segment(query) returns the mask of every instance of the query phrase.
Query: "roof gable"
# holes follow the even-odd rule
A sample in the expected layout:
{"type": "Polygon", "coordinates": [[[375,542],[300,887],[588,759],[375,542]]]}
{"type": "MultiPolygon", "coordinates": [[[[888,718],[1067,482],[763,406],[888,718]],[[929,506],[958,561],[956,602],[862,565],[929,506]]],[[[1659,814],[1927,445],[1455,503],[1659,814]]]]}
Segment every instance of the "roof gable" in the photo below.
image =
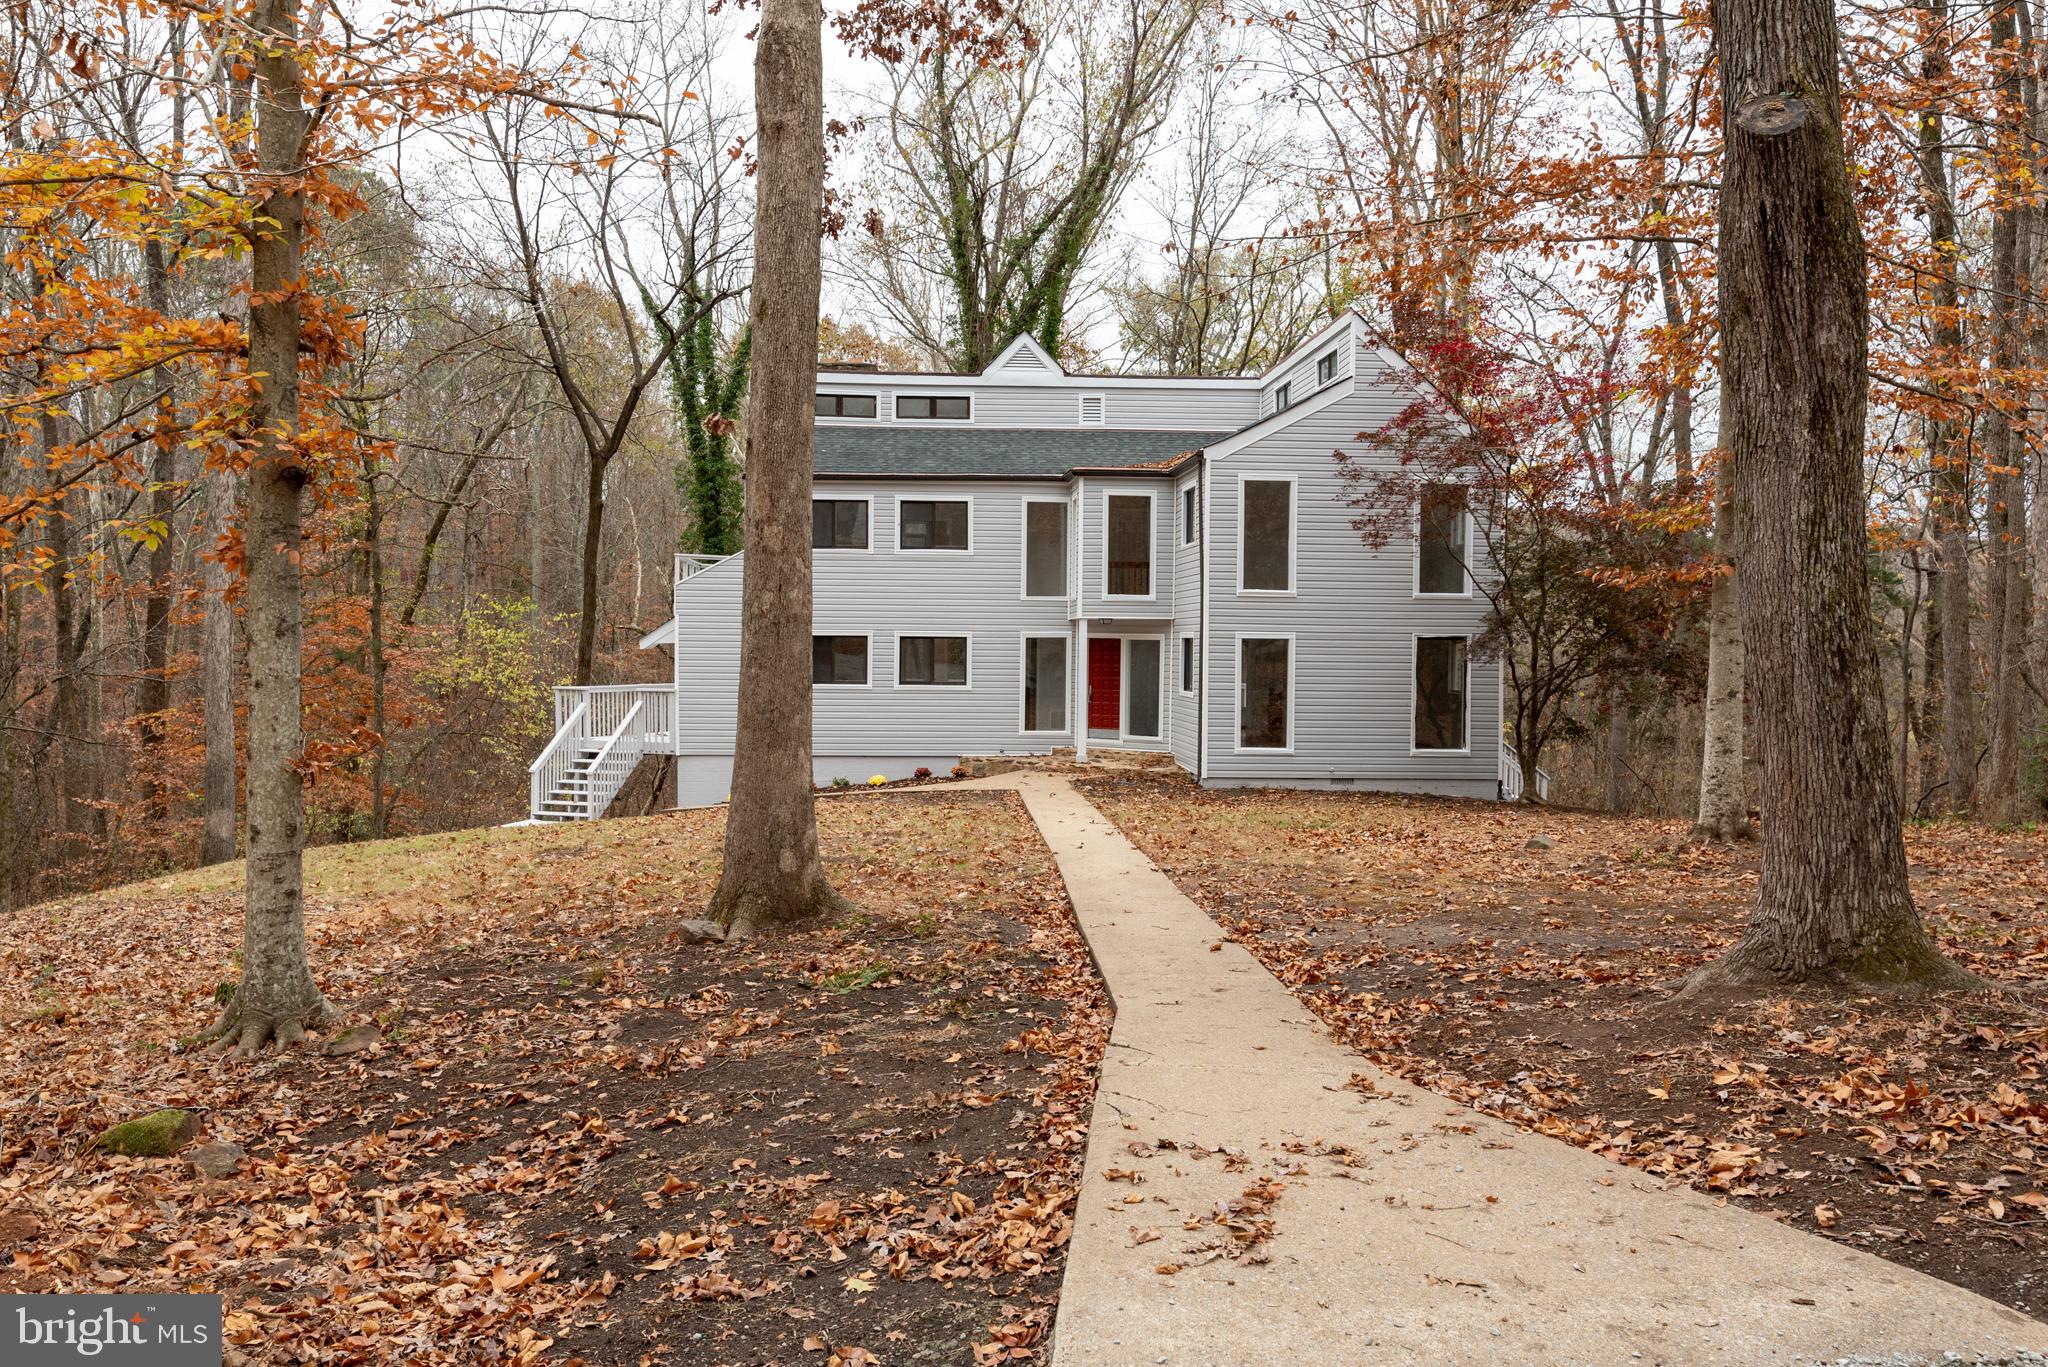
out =
{"type": "Polygon", "coordinates": [[[1064,376],[1064,372],[1055,359],[1042,348],[1027,332],[1018,336],[981,372],[985,376],[1064,376]]]}

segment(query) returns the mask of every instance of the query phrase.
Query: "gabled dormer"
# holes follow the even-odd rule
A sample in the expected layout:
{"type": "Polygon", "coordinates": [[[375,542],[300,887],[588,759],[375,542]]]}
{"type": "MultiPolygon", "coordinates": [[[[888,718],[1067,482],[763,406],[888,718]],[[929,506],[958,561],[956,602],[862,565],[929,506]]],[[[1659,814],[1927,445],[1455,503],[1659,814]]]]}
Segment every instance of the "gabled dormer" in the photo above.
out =
{"type": "Polygon", "coordinates": [[[982,372],[984,377],[1012,380],[1023,378],[1065,378],[1065,373],[1054,358],[1029,334],[1020,334],[982,372]]]}

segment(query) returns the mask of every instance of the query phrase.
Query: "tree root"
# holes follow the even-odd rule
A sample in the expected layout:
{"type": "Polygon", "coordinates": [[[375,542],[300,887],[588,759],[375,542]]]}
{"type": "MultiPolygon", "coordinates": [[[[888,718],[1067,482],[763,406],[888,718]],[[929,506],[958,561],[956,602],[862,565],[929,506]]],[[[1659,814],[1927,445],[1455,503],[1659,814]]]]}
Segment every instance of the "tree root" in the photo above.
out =
{"type": "Polygon", "coordinates": [[[208,1045],[211,1052],[246,1060],[259,1056],[268,1044],[274,1043],[281,1052],[305,1041],[307,1029],[320,1029],[340,1018],[342,1013],[318,993],[311,1005],[285,1014],[243,1005],[239,987],[210,1027],[192,1040],[192,1046],[208,1045]]]}
{"type": "Polygon", "coordinates": [[[747,939],[763,932],[849,912],[855,909],[854,904],[827,885],[821,882],[808,898],[793,907],[784,899],[752,889],[715,896],[706,913],[707,918],[725,926],[727,941],[747,939]]]}
{"type": "Polygon", "coordinates": [[[1773,962],[1771,956],[1745,938],[1721,956],[1691,973],[1678,987],[1673,1000],[1683,1000],[1718,990],[1781,990],[1797,986],[1833,987],[1847,992],[1907,995],[1954,991],[1981,992],[1996,986],[1950,961],[1930,943],[1876,946],[1850,952],[1828,963],[1806,966],[1773,962]]]}

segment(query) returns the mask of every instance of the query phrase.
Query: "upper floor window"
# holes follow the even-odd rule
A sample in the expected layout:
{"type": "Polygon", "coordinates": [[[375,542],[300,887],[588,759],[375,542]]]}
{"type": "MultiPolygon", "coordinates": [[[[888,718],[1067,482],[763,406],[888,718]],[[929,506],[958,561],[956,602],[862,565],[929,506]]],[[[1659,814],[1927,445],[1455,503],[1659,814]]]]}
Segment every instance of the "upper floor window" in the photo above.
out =
{"type": "Polygon", "coordinates": [[[1457,485],[1435,484],[1423,486],[1419,503],[1417,594],[1463,595],[1468,592],[1467,558],[1468,554],[1468,502],[1466,488],[1457,485]]]}
{"type": "Polygon", "coordinates": [[[1273,411],[1277,413],[1283,411],[1291,406],[1291,383],[1281,383],[1274,392],[1274,400],[1273,411]]]}
{"type": "Polygon", "coordinates": [[[871,394],[860,394],[819,392],[815,395],[814,416],[826,416],[871,419],[877,417],[877,398],[871,394]]]}
{"type": "Polygon", "coordinates": [[[1338,351],[1332,350],[1318,359],[1317,366],[1317,381],[1319,385],[1328,383],[1337,377],[1338,351]]]}
{"type": "Polygon", "coordinates": [[[1191,483],[1181,491],[1181,538],[1182,544],[1192,544],[1197,540],[1199,533],[1199,486],[1191,483]]]}
{"type": "Polygon", "coordinates": [[[966,500],[934,500],[900,499],[898,503],[898,550],[970,550],[970,503],[966,500]]]}
{"type": "Polygon", "coordinates": [[[1024,572],[1023,595],[1028,598],[1065,598],[1067,594],[1067,504],[1065,500],[1033,499],[1024,503],[1024,572]]]}
{"type": "Polygon", "coordinates": [[[1106,495],[1106,519],[1105,596],[1148,597],[1152,596],[1153,500],[1149,494],[1122,495],[1106,495]]]}
{"type": "Polygon", "coordinates": [[[1240,590],[1247,592],[1285,593],[1293,590],[1293,509],[1294,481],[1290,479],[1245,477],[1242,482],[1239,537],[1240,555],[1240,590]]]}
{"type": "Polygon", "coordinates": [[[814,499],[812,506],[812,536],[811,545],[813,549],[869,549],[869,499],[814,499]]]}
{"type": "Polygon", "coordinates": [[[813,635],[813,686],[866,686],[869,682],[869,638],[865,635],[813,635]]]}
{"type": "Polygon", "coordinates": [[[895,415],[900,420],[969,420],[971,413],[970,397],[966,396],[943,396],[899,394],[896,398],[895,415]]]}

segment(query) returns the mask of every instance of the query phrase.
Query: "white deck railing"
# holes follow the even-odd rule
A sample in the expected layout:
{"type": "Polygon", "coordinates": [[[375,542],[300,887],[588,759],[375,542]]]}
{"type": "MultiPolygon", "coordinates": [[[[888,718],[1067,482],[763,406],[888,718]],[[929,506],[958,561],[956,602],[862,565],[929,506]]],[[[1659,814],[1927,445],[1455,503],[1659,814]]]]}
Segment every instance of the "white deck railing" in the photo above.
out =
{"type": "MultiPolygon", "coordinates": [[[[1521,801],[1525,791],[1525,778],[1519,759],[1512,747],[1503,742],[1500,754],[1499,776],[1500,798],[1507,803],[1521,801]]],[[[1536,777],[1537,796],[1539,801],[1548,801],[1551,776],[1539,766],[1536,777]]]]}
{"type": "Polygon", "coordinates": [[[593,819],[602,816],[646,753],[663,751],[672,744],[675,707],[672,685],[640,685],[560,687],[555,690],[556,733],[530,768],[530,818],[537,820],[593,819]]]}

